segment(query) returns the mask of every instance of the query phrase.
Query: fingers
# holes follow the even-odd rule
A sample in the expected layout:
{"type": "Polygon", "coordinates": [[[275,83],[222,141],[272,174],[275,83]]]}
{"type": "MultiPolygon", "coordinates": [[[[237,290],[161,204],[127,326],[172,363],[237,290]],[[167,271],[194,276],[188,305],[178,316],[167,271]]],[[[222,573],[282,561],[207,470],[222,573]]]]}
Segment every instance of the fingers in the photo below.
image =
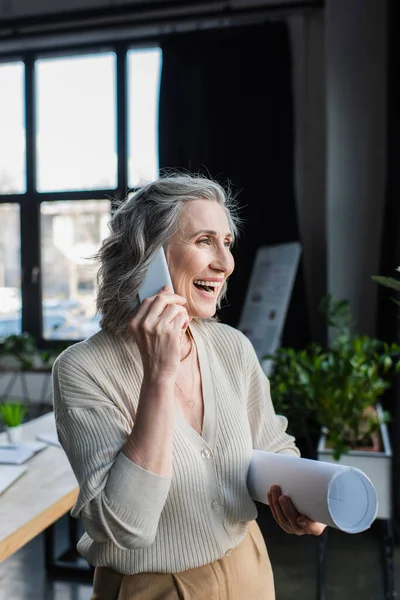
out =
{"type": "Polygon", "coordinates": [[[272,495],[270,491],[268,494],[268,502],[273,516],[275,520],[282,529],[288,533],[292,533],[284,522],[284,521],[281,516],[278,515],[276,508],[276,501],[272,499],[272,495]]]}
{"type": "Polygon", "coordinates": [[[298,518],[298,523],[303,523],[302,527],[305,533],[305,534],[317,536],[321,535],[327,526],[325,524],[310,520],[306,517],[302,516],[298,518]]]}
{"type": "Polygon", "coordinates": [[[161,334],[169,333],[179,341],[180,335],[183,328],[188,325],[190,321],[188,313],[185,307],[186,299],[181,296],[172,293],[171,288],[165,286],[155,296],[144,299],[136,313],[130,321],[130,330],[135,336],[136,340],[141,339],[144,335],[148,346],[150,338],[155,335],[157,337],[161,334]]]}
{"type": "Polygon", "coordinates": [[[282,501],[279,499],[283,498],[280,488],[277,486],[272,486],[270,491],[268,495],[268,499],[274,519],[275,519],[282,529],[288,533],[294,533],[293,527],[285,514],[282,501]]]}
{"type": "Polygon", "coordinates": [[[167,306],[174,305],[184,306],[187,303],[185,298],[176,294],[172,293],[171,288],[164,286],[157,295],[147,298],[145,298],[138,308],[133,319],[133,325],[140,323],[149,317],[151,321],[155,322],[161,315],[167,306]]]}
{"type": "Polygon", "coordinates": [[[283,512],[286,518],[290,525],[292,532],[298,535],[305,535],[306,531],[298,521],[300,515],[294,506],[291,500],[288,496],[282,495],[279,500],[283,512]]]}
{"type": "Polygon", "coordinates": [[[280,526],[285,532],[297,535],[313,535],[318,536],[322,534],[327,525],[312,520],[303,515],[299,514],[289,497],[282,494],[279,486],[272,486],[268,494],[269,505],[274,518],[280,526]]]}
{"type": "Polygon", "coordinates": [[[172,322],[172,326],[173,332],[177,334],[179,336],[181,336],[182,332],[189,324],[190,320],[188,314],[186,310],[179,312],[173,320],[172,322]]]}
{"type": "Polygon", "coordinates": [[[188,320],[188,314],[186,308],[179,305],[173,304],[167,306],[163,311],[159,318],[157,320],[156,327],[158,325],[162,327],[163,323],[170,324],[175,320],[178,315],[182,315],[184,320],[188,320]]]}
{"type": "Polygon", "coordinates": [[[173,293],[170,288],[164,287],[159,293],[152,297],[144,299],[130,321],[129,326],[131,332],[139,349],[142,359],[144,374],[161,375],[171,377],[176,375],[176,371],[180,364],[182,328],[189,324],[190,320],[186,307],[186,299],[173,293]]]}
{"type": "Polygon", "coordinates": [[[144,316],[149,315],[151,312],[157,318],[162,314],[166,306],[174,304],[184,306],[186,303],[186,299],[176,294],[165,292],[159,292],[158,294],[152,297],[144,299],[142,303],[144,316]]]}
{"type": "Polygon", "coordinates": [[[293,504],[288,496],[282,495],[281,490],[278,486],[272,486],[268,495],[269,504],[274,518],[278,523],[282,529],[288,533],[299,535],[304,535],[306,532],[303,527],[299,524],[297,520],[300,516],[293,504]]]}

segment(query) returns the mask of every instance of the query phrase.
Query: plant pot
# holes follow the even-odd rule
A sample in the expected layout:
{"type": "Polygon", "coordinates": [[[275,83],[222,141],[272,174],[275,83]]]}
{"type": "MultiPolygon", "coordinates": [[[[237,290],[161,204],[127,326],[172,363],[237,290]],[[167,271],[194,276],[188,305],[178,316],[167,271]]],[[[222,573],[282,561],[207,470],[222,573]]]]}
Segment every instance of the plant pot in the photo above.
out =
{"type": "Polygon", "coordinates": [[[23,429],[21,425],[20,425],[12,427],[6,426],[5,425],[5,429],[7,437],[9,443],[14,444],[19,443],[21,440],[22,431],[23,429]]]}
{"type": "MultiPolygon", "coordinates": [[[[380,431],[383,447],[382,451],[377,452],[372,450],[350,450],[347,455],[342,455],[338,462],[332,456],[332,450],[326,447],[326,436],[322,434],[319,441],[317,452],[318,460],[326,462],[337,462],[339,464],[357,468],[364,472],[370,479],[374,486],[377,493],[378,503],[378,507],[377,518],[384,519],[390,519],[392,515],[392,496],[391,487],[392,451],[387,427],[385,423],[380,424],[380,431]]],[[[383,414],[383,410],[381,405],[377,403],[376,408],[379,419],[382,420],[383,414]]]]}

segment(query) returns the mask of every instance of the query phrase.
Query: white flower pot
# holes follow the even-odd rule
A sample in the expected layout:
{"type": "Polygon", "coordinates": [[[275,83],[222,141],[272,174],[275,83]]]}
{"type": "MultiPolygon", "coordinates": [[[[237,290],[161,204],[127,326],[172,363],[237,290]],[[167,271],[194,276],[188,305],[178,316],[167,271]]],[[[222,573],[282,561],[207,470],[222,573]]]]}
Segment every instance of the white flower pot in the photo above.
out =
{"type": "Polygon", "coordinates": [[[22,427],[20,424],[19,426],[11,427],[5,426],[5,430],[7,435],[8,442],[14,444],[19,443],[21,440],[22,431],[22,427]]]}
{"type": "MultiPolygon", "coordinates": [[[[391,490],[392,472],[392,451],[388,432],[386,424],[380,424],[380,430],[383,447],[382,452],[355,450],[350,450],[348,454],[342,455],[338,462],[332,457],[332,450],[326,447],[326,436],[322,434],[319,441],[317,452],[318,460],[329,462],[337,462],[340,464],[357,468],[364,472],[370,479],[374,486],[377,493],[378,503],[377,519],[391,519],[392,515],[392,494],[391,490]]],[[[383,414],[383,409],[379,403],[376,406],[378,416],[381,421],[383,414]]]]}

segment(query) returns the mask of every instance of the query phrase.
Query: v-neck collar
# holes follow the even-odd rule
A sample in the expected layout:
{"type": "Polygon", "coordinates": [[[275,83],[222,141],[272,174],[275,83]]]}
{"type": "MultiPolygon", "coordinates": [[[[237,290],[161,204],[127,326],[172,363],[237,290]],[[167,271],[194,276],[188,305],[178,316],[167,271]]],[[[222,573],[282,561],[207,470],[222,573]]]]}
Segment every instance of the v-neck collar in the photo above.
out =
{"type": "MultiPolygon", "coordinates": [[[[185,433],[195,443],[204,442],[213,452],[216,440],[217,424],[217,416],[214,379],[210,359],[210,353],[211,349],[207,347],[203,324],[192,321],[190,324],[190,329],[197,349],[200,372],[204,406],[203,429],[202,436],[190,425],[175,403],[175,426],[185,433]]],[[[138,365],[143,376],[142,363],[139,350],[136,344],[131,344],[123,339],[123,344],[130,355],[138,365]]]]}
{"type": "Polygon", "coordinates": [[[190,329],[197,349],[201,380],[203,399],[204,412],[203,421],[203,431],[202,436],[192,427],[176,405],[175,407],[176,421],[180,428],[186,431],[192,440],[202,440],[213,450],[215,445],[217,425],[217,417],[215,393],[215,389],[210,361],[209,350],[206,345],[203,332],[201,331],[202,326],[193,321],[190,324],[190,329]]]}

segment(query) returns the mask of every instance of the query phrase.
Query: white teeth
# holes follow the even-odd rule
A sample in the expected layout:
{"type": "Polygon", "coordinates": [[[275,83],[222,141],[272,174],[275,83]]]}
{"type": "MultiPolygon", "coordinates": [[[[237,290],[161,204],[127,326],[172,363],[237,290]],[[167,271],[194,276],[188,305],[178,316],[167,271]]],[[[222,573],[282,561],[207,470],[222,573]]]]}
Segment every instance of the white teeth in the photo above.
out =
{"type": "Polygon", "coordinates": [[[205,286],[210,287],[216,288],[220,286],[221,284],[221,282],[206,281],[200,280],[195,280],[194,283],[205,286]]]}

